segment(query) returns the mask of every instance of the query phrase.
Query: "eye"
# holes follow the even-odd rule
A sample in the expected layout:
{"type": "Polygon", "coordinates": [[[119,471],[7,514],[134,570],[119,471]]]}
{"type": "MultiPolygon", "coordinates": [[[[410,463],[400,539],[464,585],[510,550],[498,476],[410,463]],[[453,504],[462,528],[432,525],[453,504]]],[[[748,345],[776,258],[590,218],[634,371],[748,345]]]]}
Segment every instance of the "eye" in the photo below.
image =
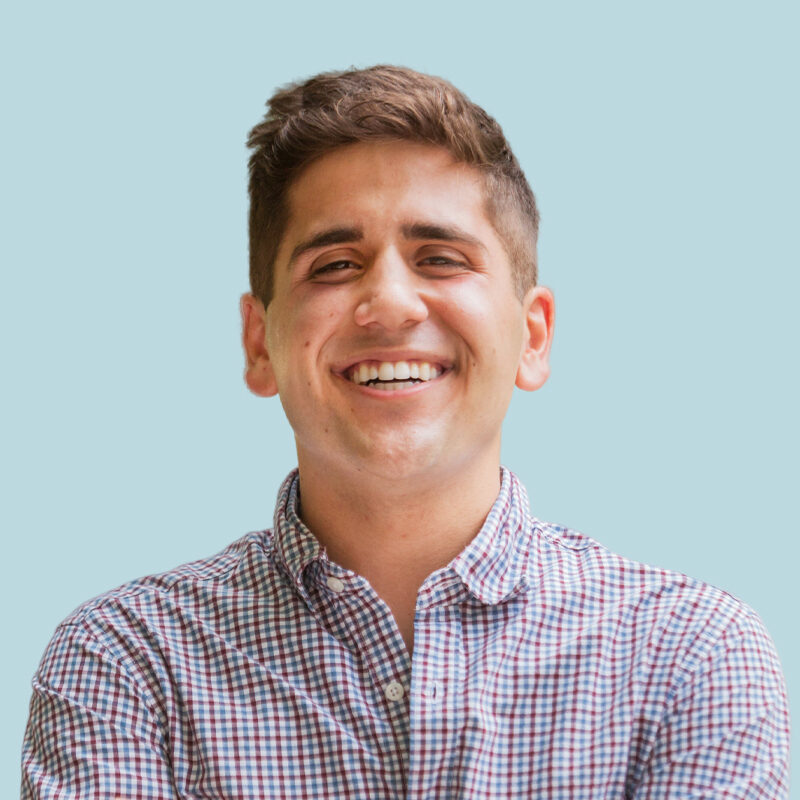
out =
{"type": "Polygon", "coordinates": [[[418,266],[428,272],[438,276],[446,276],[453,273],[459,273],[469,269],[469,263],[462,257],[454,253],[448,252],[423,255],[418,261],[418,266]]]}
{"type": "Polygon", "coordinates": [[[448,256],[430,256],[423,259],[422,263],[444,266],[464,266],[464,262],[448,256]]]}
{"type": "Polygon", "coordinates": [[[335,282],[339,280],[344,280],[350,277],[359,267],[356,263],[348,259],[337,259],[335,260],[321,263],[313,265],[309,273],[310,279],[321,282],[335,282]]]}

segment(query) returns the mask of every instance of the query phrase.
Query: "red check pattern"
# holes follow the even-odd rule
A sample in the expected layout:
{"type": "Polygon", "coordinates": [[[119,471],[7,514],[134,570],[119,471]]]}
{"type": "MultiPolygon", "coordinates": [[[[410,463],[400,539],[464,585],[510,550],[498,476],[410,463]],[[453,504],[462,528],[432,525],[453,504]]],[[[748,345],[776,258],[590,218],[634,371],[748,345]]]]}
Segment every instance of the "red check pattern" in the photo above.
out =
{"type": "Polygon", "coordinates": [[[83,605],[59,627],[34,678],[30,718],[24,743],[22,797],[166,799],[389,798],[545,798],[552,800],[787,797],[788,711],[780,665],[768,636],[754,613],[724,592],[677,574],[626,561],[581,534],[528,517],[526,493],[511,473],[503,471],[501,491],[480,533],[453,562],[429,577],[418,594],[413,662],[409,658],[390,612],[366,581],[331,562],[297,516],[298,480],[292,473],[279,493],[274,530],[246,535],[217,556],[123,586],[83,605]]]}

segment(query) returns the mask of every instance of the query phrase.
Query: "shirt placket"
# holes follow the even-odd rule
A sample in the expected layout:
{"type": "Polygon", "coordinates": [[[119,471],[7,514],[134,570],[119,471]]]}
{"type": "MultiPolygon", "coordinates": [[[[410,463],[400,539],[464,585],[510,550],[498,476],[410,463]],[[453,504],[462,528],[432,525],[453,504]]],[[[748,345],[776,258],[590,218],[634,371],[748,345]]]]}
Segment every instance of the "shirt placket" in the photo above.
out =
{"type": "Polygon", "coordinates": [[[384,724],[377,726],[386,733],[377,744],[382,752],[385,779],[392,785],[392,798],[404,796],[408,755],[409,702],[411,676],[411,662],[401,635],[390,609],[364,579],[351,573],[335,573],[335,565],[329,564],[323,579],[325,600],[333,614],[328,616],[328,623],[335,619],[334,632],[359,658],[370,676],[371,707],[382,715],[384,724]]]}
{"type": "Polygon", "coordinates": [[[454,595],[458,594],[457,588],[452,586],[435,596],[420,594],[415,621],[415,642],[410,696],[409,739],[410,754],[406,798],[413,800],[452,797],[456,789],[457,763],[464,713],[462,697],[466,676],[466,660],[462,627],[462,607],[454,595]]]}

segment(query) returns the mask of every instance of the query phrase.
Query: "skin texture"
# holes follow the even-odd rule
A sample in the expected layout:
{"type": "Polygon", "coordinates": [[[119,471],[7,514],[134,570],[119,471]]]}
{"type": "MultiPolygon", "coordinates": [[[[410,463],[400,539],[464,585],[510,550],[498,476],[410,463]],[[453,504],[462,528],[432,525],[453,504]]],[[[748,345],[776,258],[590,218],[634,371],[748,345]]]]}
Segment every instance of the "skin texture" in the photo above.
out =
{"type": "Polygon", "coordinates": [[[354,144],[330,152],[305,168],[289,192],[290,219],[275,264],[275,292],[266,310],[251,294],[242,297],[243,337],[247,361],[245,380],[252,391],[265,397],[278,393],[295,435],[300,469],[303,519],[337,562],[364,575],[392,609],[410,651],[413,637],[413,613],[417,590],[427,575],[453,558],[478,531],[498,492],[501,428],[514,385],[526,390],[537,390],[548,378],[554,311],[552,294],[544,287],[532,287],[521,301],[515,294],[511,269],[503,244],[486,215],[480,177],[473,167],[458,163],[442,148],[405,142],[354,144]],[[441,366],[439,378],[403,391],[383,392],[350,382],[348,368],[361,361],[425,360],[441,366]]]}

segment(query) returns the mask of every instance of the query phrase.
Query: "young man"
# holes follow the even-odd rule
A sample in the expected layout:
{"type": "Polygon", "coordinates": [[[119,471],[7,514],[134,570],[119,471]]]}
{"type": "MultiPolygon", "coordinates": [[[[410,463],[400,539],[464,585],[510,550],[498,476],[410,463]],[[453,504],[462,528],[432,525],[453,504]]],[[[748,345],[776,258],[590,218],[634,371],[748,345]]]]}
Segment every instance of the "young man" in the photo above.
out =
{"type": "Polygon", "coordinates": [[[524,488],[499,464],[501,427],[514,385],[533,391],[546,381],[554,314],[553,295],[536,282],[537,211],[531,191],[498,125],[445,81],[393,67],[319,76],[274,95],[266,119],[251,133],[251,286],[241,301],[247,384],[259,396],[279,395],[296,438],[299,469],[280,488],[273,530],[246,536],[215,557],[124,586],[81,607],[60,626],[36,675],[24,760],[23,797],[228,798],[548,798],[787,797],[788,708],[776,654],[756,615],[734,599],[697,581],[618,558],[585,536],[530,518],[524,488]]]}

